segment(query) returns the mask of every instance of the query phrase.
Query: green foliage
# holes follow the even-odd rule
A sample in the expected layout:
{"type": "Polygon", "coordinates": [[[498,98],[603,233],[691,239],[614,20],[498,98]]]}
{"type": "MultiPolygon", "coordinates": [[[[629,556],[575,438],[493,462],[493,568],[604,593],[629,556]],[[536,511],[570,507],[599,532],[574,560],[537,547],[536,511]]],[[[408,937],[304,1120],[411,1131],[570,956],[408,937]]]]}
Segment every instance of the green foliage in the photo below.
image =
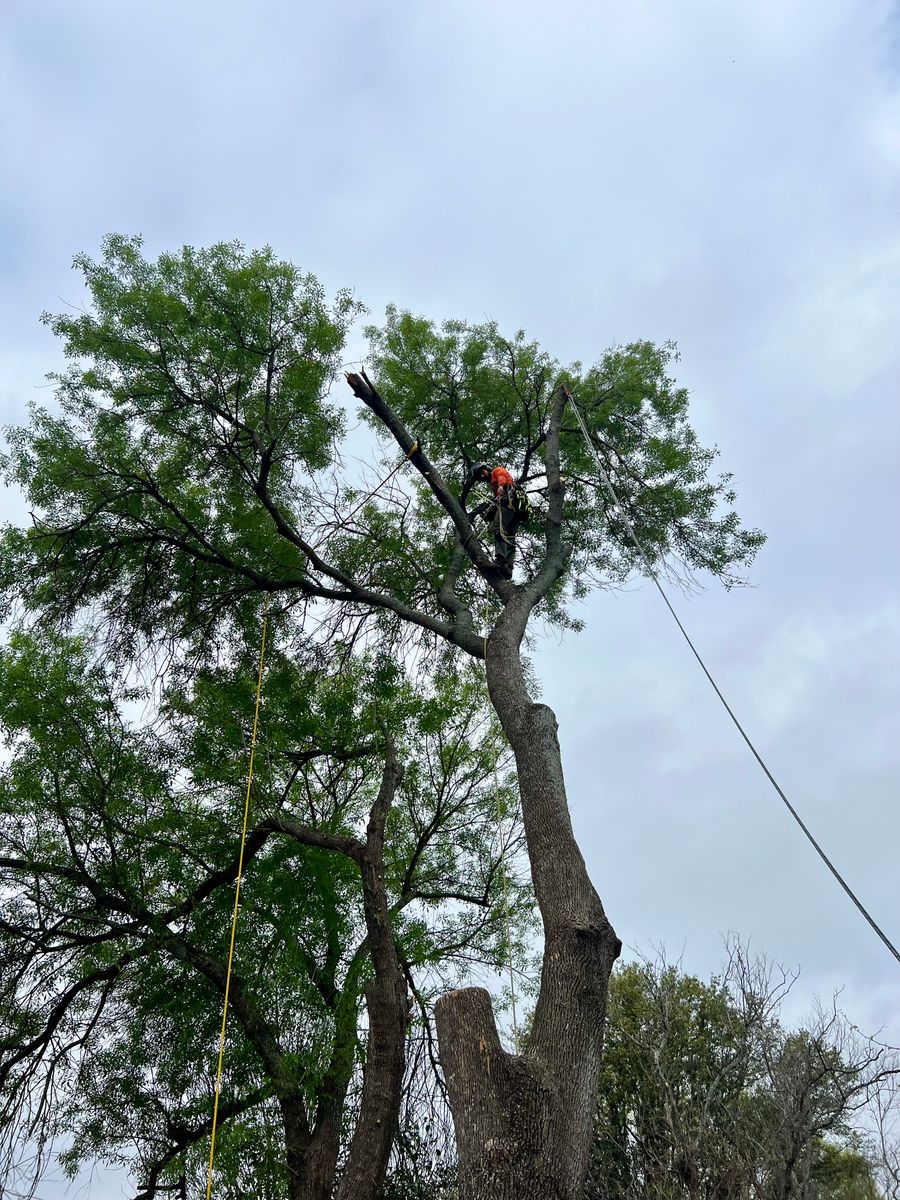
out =
{"type": "MultiPolygon", "coordinates": [[[[0,1089],[4,1104],[0,1149],[11,1152],[30,1113],[44,1132],[64,1131],[71,1143],[63,1162],[70,1170],[94,1158],[133,1167],[146,1179],[201,1179],[211,1106],[253,693],[250,661],[184,675],[158,697],[118,684],[87,634],[74,638],[15,633],[0,655],[0,721],[10,755],[0,778],[0,1089]]],[[[329,1096],[352,1107],[356,1073],[364,1055],[363,992],[369,971],[358,868],[348,857],[278,835],[254,842],[254,831],[269,816],[287,816],[324,833],[358,837],[379,785],[387,721],[409,773],[391,811],[385,865],[397,945],[422,1002],[475,963],[497,963],[505,924],[499,881],[493,768],[498,756],[506,803],[515,795],[497,731],[486,715],[484,683],[476,667],[445,672],[434,689],[415,688],[396,667],[372,656],[330,674],[275,650],[266,679],[235,966],[243,1007],[231,1015],[223,1075],[222,1181],[238,1195],[247,1146],[253,1144],[261,1194],[283,1195],[284,1135],[272,1131],[274,1091],[297,1092],[312,1122],[329,1096]]],[[[532,908],[527,888],[513,880],[509,889],[516,942],[524,945],[532,908]]]]}
{"type": "MultiPolygon", "coordinates": [[[[361,309],[345,291],[329,306],[317,281],[267,251],[249,252],[232,243],[145,260],[138,239],[108,237],[100,260],[76,258],[91,296],[88,312],[44,318],[64,344],[72,366],[56,379],[58,411],[34,410],[29,426],[8,431],[5,477],[24,491],[36,518],[31,530],[6,529],[0,554],[0,593],[49,620],[69,622],[91,605],[108,618],[107,637],[127,655],[146,642],[200,648],[257,625],[261,593],[272,594],[310,630],[309,597],[325,599],[323,637],[353,645],[361,623],[397,647],[399,607],[420,622],[447,618],[440,596],[455,551],[445,511],[423,479],[407,468],[387,491],[369,498],[344,468],[337,454],[344,428],[342,409],[327,398],[348,325],[361,309]],[[385,597],[373,607],[347,581],[370,597],[385,597]]],[[[686,392],[671,375],[675,347],[641,342],[609,350],[591,369],[563,368],[521,333],[506,339],[493,324],[433,323],[389,307],[383,328],[369,328],[375,376],[393,410],[415,433],[453,491],[467,496],[466,471],[473,458],[503,461],[532,489],[533,519],[519,537],[524,573],[536,571],[544,555],[547,511],[540,497],[552,399],[558,379],[570,383],[607,472],[650,556],[688,578],[698,571],[735,583],[764,539],[737,519],[729,477],[711,474],[717,451],[702,447],[688,421],[686,392]]],[[[571,409],[560,433],[568,568],[542,601],[542,616],[556,625],[579,627],[570,605],[595,586],[619,586],[640,564],[620,512],[611,508],[571,409]]],[[[493,624],[497,602],[468,564],[454,582],[457,598],[482,624],[493,624]]],[[[398,462],[392,446],[384,463],[398,462]]]]}
{"type": "MultiPolygon", "coordinates": [[[[640,342],[612,349],[588,372],[577,363],[565,369],[520,332],[508,340],[493,322],[477,325],[451,320],[440,325],[390,307],[384,328],[368,327],[379,385],[404,421],[424,443],[443,474],[462,491],[469,463],[482,460],[507,464],[519,478],[542,480],[543,453],[554,387],[560,379],[569,383],[614,488],[650,556],[661,561],[671,556],[688,570],[709,572],[729,585],[739,580],[735,569],[749,564],[764,539],[759,531],[742,529],[736,512],[718,509],[735,501],[729,475],[709,475],[718,451],[702,447],[688,421],[688,394],[669,373],[677,357],[674,345],[640,342]]],[[[571,594],[583,595],[588,581],[606,585],[622,583],[640,563],[620,513],[613,511],[597,477],[595,463],[570,408],[564,419],[561,447],[561,470],[567,480],[566,537],[574,551],[569,571],[571,594]]],[[[541,545],[541,523],[523,538],[526,548],[541,545]]],[[[550,606],[555,619],[564,619],[558,599],[550,606]]]]}
{"type": "MultiPolygon", "coordinates": [[[[599,1194],[629,1196],[637,1189],[671,1186],[673,1196],[689,1185],[692,1170],[703,1176],[705,1164],[691,1157],[699,1152],[697,1131],[690,1128],[712,1096],[715,1100],[714,1115],[725,1114],[729,1130],[735,1127],[744,1083],[742,1027],[719,980],[707,985],[669,966],[658,973],[649,965],[630,963],[614,973],[610,988],[607,1044],[602,1071],[594,1175],[605,1180],[599,1194]],[[685,1130],[687,1146],[679,1145],[670,1128],[674,1119],[685,1130]]],[[[707,1140],[711,1147],[723,1134],[715,1128],[707,1140]]]]}
{"type": "Polygon", "coordinates": [[[607,1034],[589,1196],[594,1200],[686,1200],[690,1197],[758,1200],[877,1200],[873,1169],[854,1128],[854,1115],[875,1097],[889,1064],[883,1048],[857,1037],[836,1011],[817,1014],[810,1024],[794,1031],[783,1028],[778,1012],[791,981],[774,977],[764,964],[749,964],[739,946],[734,945],[726,973],[706,983],[664,963],[628,963],[613,973],[610,990],[607,1034]]]}
{"type": "MultiPolygon", "coordinates": [[[[90,296],[86,312],[44,317],[70,361],[56,381],[56,405],[8,432],[2,475],[25,493],[34,521],[0,537],[0,612],[16,630],[0,660],[0,716],[10,755],[0,778],[0,1054],[7,1147],[21,1122],[74,1137],[68,1165],[92,1155],[123,1161],[136,1143],[144,1177],[163,1187],[185,1170],[194,1183],[213,1096],[211,1080],[263,609],[270,637],[235,993],[246,1007],[225,1059],[223,1158],[235,1163],[256,1143],[269,1195],[284,1187],[272,1131],[278,1102],[299,1098],[310,1121],[352,1109],[364,1044],[359,1028],[369,964],[357,865],[334,849],[335,840],[363,837],[390,734],[407,771],[388,818],[384,865],[393,933],[423,1016],[430,994],[472,971],[527,961],[531,892],[511,866],[521,848],[515,788],[478,665],[460,662],[459,645],[476,658],[506,599],[462,550],[474,536],[438,484],[407,464],[378,484],[400,457],[392,440],[364,482],[342,456],[345,415],[330,393],[349,325],[363,310],[346,291],[329,304],[318,281],[272,255],[227,243],[146,260],[138,238],[107,238],[100,259],[76,258],[90,296]],[[314,831],[319,843],[262,827],[278,816],[314,831]]],[[[763,540],[739,523],[728,478],[711,474],[716,452],[701,446],[687,419],[687,395],[671,376],[675,348],[642,342],[608,351],[592,369],[563,368],[520,332],[506,340],[494,324],[434,323],[390,308],[383,328],[369,330],[375,375],[391,412],[417,436],[452,494],[468,505],[471,460],[503,461],[533,491],[533,518],[518,539],[524,578],[547,577],[534,608],[550,625],[578,628],[572,601],[623,582],[639,565],[620,513],[610,509],[571,409],[564,413],[558,447],[566,484],[560,527],[543,497],[555,435],[549,422],[557,381],[568,381],[630,519],[655,561],[682,572],[705,571],[731,585],[763,540]]],[[[696,996],[697,1014],[714,1027],[713,1000],[696,996]]]]}
{"type": "Polygon", "coordinates": [[[811,1172],[816,1188],[823,1200],[879,1200],[880,1193],[874,1181],[871,1162],[867,1157],[851,1147],[837,1145],[823,1140],[817,1148],[817,1160],[811,1172]]]}
{"type": "Polygon", "coordinates": [[[350,321],[360,308],[346,292],[329,308],[318,281],[265,251],[248,253],[235,243],[144,260],[138,238],[108,237],[99,263],[82,254],[74,260],[90,291],[91,309],[79,315],[44,316],[73,363],[57,383],[58,414],[35,409],[29,428],[9,431],[8,479],[24,488],[40,519],[31,531],[7,531],[0,579],[32,607],[66,620],[98,597],[131,628],[146,634],[168,619],[177,629],[222,610],[240,612],[240,597],[255,589],[263,562],[282,572],[304,570],[296,553],[277,532],[257,493],[261,477],[271,497],[302,505],[303,480],[331,464],[343,427],[342,410],[324,399],[350,321]],[[65,527],[69,531],[63,542],[47,532],[65,527]]]}

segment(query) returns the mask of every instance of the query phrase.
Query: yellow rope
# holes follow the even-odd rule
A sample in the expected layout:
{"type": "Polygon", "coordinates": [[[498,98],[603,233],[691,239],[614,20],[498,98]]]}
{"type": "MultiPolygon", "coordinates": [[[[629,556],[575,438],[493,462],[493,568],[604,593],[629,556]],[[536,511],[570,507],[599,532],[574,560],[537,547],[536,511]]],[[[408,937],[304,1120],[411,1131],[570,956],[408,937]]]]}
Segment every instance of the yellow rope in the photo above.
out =
{"type": "MultiPolygon", "coordinates": [[[[210,1200],[212,1186],[215,1143],[224,1051],[225,1036],[239,902],[249,811],[261,694],[268,615],[268,601],[264,612],[255,705],[247,783],[234,903],[232,917],[222,1021],[220,1032],[212,1128],[206,1190],[206,1200],[210,1200]]],[[[351,520],[361,507],[371,499],[415,453],[419,447],[418,442],[414,441],[402,461],[353,509],[346,521],[351,520]]]]}
{"type": "Polygon", "coordinates": [[[263,615],[262,633],[248,773],[235,895],[232,917],[223,1012],[219,1043],[216,1083],[206,1193],[206,1200],[210,1200],[212,1186],[214,1153],[228,1006],[241,882],[242,878],[244,854],[248,824],[250,800],[261,694],[268,614],[268,600],[263,615]]]}

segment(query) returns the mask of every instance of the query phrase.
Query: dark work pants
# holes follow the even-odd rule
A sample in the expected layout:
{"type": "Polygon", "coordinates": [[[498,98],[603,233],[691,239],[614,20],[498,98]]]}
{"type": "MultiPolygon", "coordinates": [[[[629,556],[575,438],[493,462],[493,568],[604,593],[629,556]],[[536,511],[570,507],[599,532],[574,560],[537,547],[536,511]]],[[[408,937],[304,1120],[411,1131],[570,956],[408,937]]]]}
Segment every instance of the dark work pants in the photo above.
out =
{"type": "Polygon", "coordinates": [[[495,507],[492,518],[494,533],[494,544],[497,561],[502,563],[512,569],[515,556],[515,539],[517,530],[520,524],[519,516],[511,509],[507,500],[502,497],[495,507]]]}

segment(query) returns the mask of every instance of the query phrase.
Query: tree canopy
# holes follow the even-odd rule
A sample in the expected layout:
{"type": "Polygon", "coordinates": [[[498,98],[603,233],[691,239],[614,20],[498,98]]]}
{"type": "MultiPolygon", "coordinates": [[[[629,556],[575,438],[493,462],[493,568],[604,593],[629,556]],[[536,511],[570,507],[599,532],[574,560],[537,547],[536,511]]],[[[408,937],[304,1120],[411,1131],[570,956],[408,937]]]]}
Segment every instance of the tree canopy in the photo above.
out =
{"type": "Polygon", "coordinates": [[[628,963],[611,980],[607,1051],[601,1081],[589,1196],[593,1200],[688,1200],[691,1196],[747,1200],[876,1200],[892,1182],[889,1149],[873,1138],[882,1101],[893,1107],[892,1082],[900,1065],[896,1051],[861,1035],[835,1005],[819,1006],[796,1028],[783,1023],[782,1009],[796,978],[760,959],[750,959],[745,948],[732,937],[726,969],[706,983],[662,958],[628,963]]]}
{"type": "Polygon", "coordinates": [[[85,311],[45,317],[70,362],[56,377],[56,405],[8,432],[3,477],[25,493],[33,521],[1,534],[0,596],[14,631],[4,662],[3,721],[12,756],[4,772],[3,953],[8,964],[0,1052],[8,1096],[36,1096],[37,1112],[76,1134],[71,1154],[118,1153],[123,1103],[133,1112],[147,1194],[197,1167],[191,1156],[209,1121],[211,1047],[228,893],[235,876],[232,806],[246,748],[253,663],[264,611],[272,621],[257,810],[251,836],[236,1008],[241,1035],[228,1068],[224,1146],[270,1145],[290,1197],[326,1195],[341,1161],[340,1197],[375,1195],[396,1122],[408,1024],[406,989],[424,1012],[435,992],[440,1059],[456,1127],[461,1197],[575,1200],[587,1168],[609,972],[620,947],[573,837],[553,713],[533,699],[538,683],[521,650],[538,626],[579,627],[577,605],[593,588],[618,587],[642,564],[627,528],[632,524],[659,570],[738,582],[763,539],[739,521],[729,480],[689,424],[687,392],[673,379],[674,346],[639,342],[607,350],[592,367],[562,366],[521,332],[505,338],[494,323],[433,322],[390,307],[383,326],[369,328],[370,371],[346,377],[373,432],[371,466],[361,479],[346,451],[347,408],[333,388],[348,328],[363,310],[349,291],[328,302],[320,283],[272,254],[229,243],[146,259],[139,239],[110,236],[99,261],[77,257],[90,299],[85,311]],[[520,959],[528,895],[501,863],[517,842],[495,849],[498,802],[491,775],[506,742],[515,760],[516,780],[501,780],[500,816],[517,802],[545,941],[537,1003],[528,1041],[511,1054],[500,1046],[490,995],[476,988],[445,989],[508,953],[501,880],[512,888],[513,934],[520,959]],[[521,580],[500,576],[470,506],[473,459],[502,460],[532,496],[534,519],[519,535],[521,580]],[[622,503],[614,507],[593,472],[599,453],[622,503]],[[378,1141],[377,1169],[353,1145],[370,1135],[378,1141]],[[590,447],[572,416],[573,395],[587,426],[590,447]]]}
{"type": "MultiPolygon", "coordinates": [[[[10,431],[5,476],[23,489],[37,519],[31,529],[5,531],[2,588],[48,620],[70,620],[92,603],[101,605],[118,637],[190,639],[241,620],[250,601],[266,593],[299,616],[316,600],[333,607],[330,631],[352,629],[364,617],[392,615],[434,634],[447,635],[447,580],[458,591],[453,602],[490,621],[478,578],[453,565],[455,542],[446,535],[446,508],[423,480],[348,514],[359,494],[341,469],[340,447],[346,424],[344,407],[328,394],[349,324],[361,308],[346,291],[329,305],[318,282],[266,251],[249,253],[233,243],[144,260],[138,239],[109,237],[100,262],[77,257],[92,303],[86,313],[44,316],[72,363],[56,380],[58,412],[34,409],[30,425],[10,431]]],[[[643,342],[613,349],[586,372],[577,364],[564,369],[520,332],[507,340],[493,324],[435,323],[389,308],[383,329],[369,328],[374,375],[389,392],[395,416],[411,429],[457,497],[467,495],[466,469],[474,458],[503,458],[523,481],[546,482],[544,457],[555,385],[562,378],[577,392],[582,413],[630,520],[654,559],[735,582],[763,540],[738,522],[729,476],[709,474],[717,451],[702,447],[687,419],[688,394],[669,374],[676,350],[643,342]]],[[[559,436],[560,470],[565,477],[566,562],[542,599],[544,617],[561,624],[573,622],[570,602],[595,585],[619,585],[639,564],[625,526],[598,485],[590,453],[575,423],[562,423],[559,436]]],[[[538,567],[545,532],[540,519],[521,538],[526,570],[538,567]]],[[[365,416],[388,438],[392,431],[368,409],[365,416]]]]}
{"type": "MultiPolygon", "coordinates": [[[[68,1166],[99,1157],[136,1168],[148,1195],[183,1174],[202,1190],[233,887],[252,692],[250,662],[203,671],[186,687],[164,689],[151,723],[135,719],[150,698],[145,690],[125,687],[101,662],[89,638],[17,634],[0,657],[0,722],[12,753],[0,777],[3,990],[0,999],[0,1135],[7,1171],[26,1142],[66,1134],[68,1166]]],[[[529,906],[520,882],[500,869],[522,837],[508,821],[503,845],[497,843],[497,804],[505,812],[515,800],[501,744],[485,710],[483,679],[471,669],[446,673],[429,693],[411,688],[392,665],[362,659],[332,675],[277,653],[269,667],[241,910],[219,1143],[225,1193],[239,1195],[247,1170],[277,1196],[284,1171],[277,1102],[286,1093],[302,1100],[307,1138],[342,1137],[365,1044],[364,987],[371,970],[359,872],[351,854],[340,852],[364,823],[378,787],[386,726],[400,753],[413,755],[387,819],[384,860],[393,934],[420,1012],[417,1036],[430,1037],[425,1006],[435,993],[482,963],[486,970],[513,953],[520,962],[529,906]],[[514,929],[516,949],[501,945],[514,929]]]]}

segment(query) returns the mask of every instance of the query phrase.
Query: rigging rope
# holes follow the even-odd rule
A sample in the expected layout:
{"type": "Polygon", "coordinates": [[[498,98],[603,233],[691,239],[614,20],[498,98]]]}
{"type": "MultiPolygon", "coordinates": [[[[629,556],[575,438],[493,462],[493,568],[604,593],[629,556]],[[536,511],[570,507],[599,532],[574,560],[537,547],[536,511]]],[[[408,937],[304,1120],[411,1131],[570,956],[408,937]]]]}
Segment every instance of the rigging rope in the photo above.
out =
{"type": "Polygon", "coordinates": [[[780,786],[723,694],[677,614],[610,480],[570,390],[563,384],[563,389],[575,415],[586,443],[595,461],[600,478],[614,505],[618,510],[643,562],[647,572],[655,585],[682,635],[732,722],[787,809],[828,869],[855,906],[895,959],[900,963],[900,953],[858,898],[831,861],[780,786]]]}
{"type": "Polygon", "coordinates": [[[248,823],[255,751],[256,746],[268,618],[268,599],[263,614],[262,632],[248,772],[233,911],[232,916],[222,1019],[219,1042],[215,1092],[206,1192],[206,1200],[210,1200],[212,1185],[216,1130],[221,1082],[227,1017],[238,910],[248,823]]]}
{"type": "Polygon", "coordinates": [[[401,461],[358,503],[347,517],[343,519],[342,524],[348,524],[360,509],[379,492],[382,487],[388,482],[415,453],[419,447],[418,441],[414,440],[409,450],[401,461]]]}

